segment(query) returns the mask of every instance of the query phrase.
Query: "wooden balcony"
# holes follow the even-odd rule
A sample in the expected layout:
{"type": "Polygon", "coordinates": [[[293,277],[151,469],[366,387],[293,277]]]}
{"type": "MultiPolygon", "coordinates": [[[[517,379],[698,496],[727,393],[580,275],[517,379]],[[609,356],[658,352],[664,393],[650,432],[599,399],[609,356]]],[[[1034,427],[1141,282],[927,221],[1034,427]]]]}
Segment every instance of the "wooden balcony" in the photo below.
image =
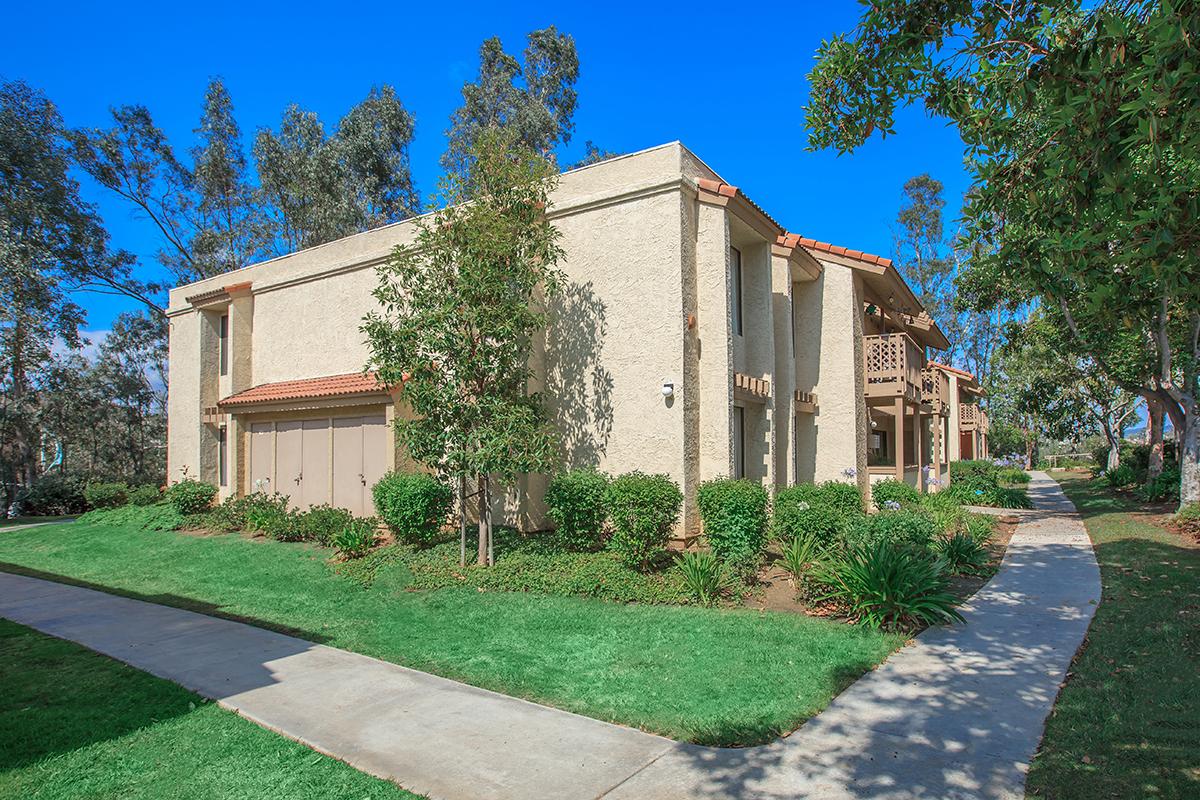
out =
{"type": "Polygon", "coordinates": [[[960,431],[973,431],[980,430],[986,415],[982,411],[977,404],[963,404],[960,408],[960,431]]]}
{"type": "Polygon", "coordinates": [[[916,403],[922,402],[923,388],[922,371],[926,365],[923,351],[906,333],[887,334],[864,336],[864,361],[865,395],[868,400],[901,398],[916,403]]]}
{"type": "Polygon", "coordinates": [[[926,366],[922,372],[922,396],[923,402],[931,406],[935,415],[948,416],[950,412],[950,390],[949,377],[945,371],[934,366],[926,366]]]}

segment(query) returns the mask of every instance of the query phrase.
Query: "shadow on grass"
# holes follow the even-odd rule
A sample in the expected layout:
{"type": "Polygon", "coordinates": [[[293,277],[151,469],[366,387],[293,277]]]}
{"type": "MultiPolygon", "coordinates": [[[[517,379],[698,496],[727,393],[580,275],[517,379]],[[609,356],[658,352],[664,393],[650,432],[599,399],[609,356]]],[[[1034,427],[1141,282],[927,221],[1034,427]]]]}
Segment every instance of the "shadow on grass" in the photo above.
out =
{"type": "Polygon", "coordinates": [[[0,562],[0,571],[98,591],[113,595],[155,604],[177,608],[222,619],[238,622],[320,644],[328,643],[331,638],[324,634],[246,615],[233,613],[214,603],[169,593],[146,594],[40,570],[9,562],[0,562]]]}

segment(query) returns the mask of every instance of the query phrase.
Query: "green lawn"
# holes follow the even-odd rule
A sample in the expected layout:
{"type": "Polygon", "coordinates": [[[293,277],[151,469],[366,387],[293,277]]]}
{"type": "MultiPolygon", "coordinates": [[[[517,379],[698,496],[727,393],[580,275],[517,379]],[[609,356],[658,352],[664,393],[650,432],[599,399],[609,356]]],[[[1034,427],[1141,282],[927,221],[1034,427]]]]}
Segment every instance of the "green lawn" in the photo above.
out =
{"type": "Polygon", "coordinates": [[[1031,795],[1056,798],[1200,798],[1200,549],[1131,512],[1137,508],[1110,493],[1103,485],[1077,474],[1054,473],[1082,515],[1095,545],[1102,576],[1103,594],[1083,650],[1076,659],[1048,724],[1042,746],[1029,774],[1028,789],[1031,795]]]}
{"type": "Polygon", "coordinates": [[[56,521],[71,517],[59,516],[30,516],[26,517],[19,517],[11,519],[5,518],[0,518],[0,530],[10,527],[56,521]]]}
{"type": "Polygon", "coordinates": [[[0,797],[39,800],[74,798],[137,800],[260,798],[322,798],[418,800],[417,796],[260,727],[181,688],[75,645],[0,619],[0,797]]]}
{"type": "Polygon", "coordinates": [[[903,638],[794,614],[685,607],[621,605],[577,598],[455,589],[422,592],[406,591],[407,574],[402,566],[388,568],[368,590],[331,571],[327,549],[230,535],[200,536],[79,522],[0,535],[0,569],[78,582],[143,599],[230,616],[516,696],[682,739],[711,744],[746,744],[767,741],[794,728],[824,707],[834,695],[901,644],[903,638]]]}

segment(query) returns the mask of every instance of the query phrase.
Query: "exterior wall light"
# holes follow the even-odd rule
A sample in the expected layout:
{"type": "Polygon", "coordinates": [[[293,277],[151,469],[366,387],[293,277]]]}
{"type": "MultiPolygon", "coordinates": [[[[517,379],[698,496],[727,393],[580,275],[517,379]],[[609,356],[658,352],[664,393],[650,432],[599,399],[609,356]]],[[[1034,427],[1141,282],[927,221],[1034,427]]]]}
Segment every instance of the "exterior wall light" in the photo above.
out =
{"type": "Polygon", "coordinates": [[[661,392],[663,397],[666,398],[672,397],[674,393],[674,386],[673,382],[669,380],[665,380],[662,385],[661,392]]]}

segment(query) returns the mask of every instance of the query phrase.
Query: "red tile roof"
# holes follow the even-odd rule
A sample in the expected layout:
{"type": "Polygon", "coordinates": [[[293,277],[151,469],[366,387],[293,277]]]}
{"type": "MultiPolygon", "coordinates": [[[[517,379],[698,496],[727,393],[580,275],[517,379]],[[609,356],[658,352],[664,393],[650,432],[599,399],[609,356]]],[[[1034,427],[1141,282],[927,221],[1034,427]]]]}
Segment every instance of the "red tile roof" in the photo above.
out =
{"type": "Polygon", "coordinates": [[[975,380],[975,376],[971,373],[963,369],[940,363],[931,361],[929,365],[935,367],[962,375],[974,380],[975,380]]]}
{"type": "Polygon", "coordinates": [[[220,406],[225,407],[305,399],[312,399],[378,393],[386,390],[378,381],[375,373],[352,373],[348,374],[262,384],[232,395],[219,401],[220,406]]]}
{"type": "Polygon", "coordinates": [[[788,234],[788,240],[795,236],[796,241],[790,243],[786,246],[794,246],[798,244],[808,249],[821,251],[885,267],[889,267],[893,264],[891,259],[855,250],[808,238],[796,236],[795,234],[788,234]]]}

